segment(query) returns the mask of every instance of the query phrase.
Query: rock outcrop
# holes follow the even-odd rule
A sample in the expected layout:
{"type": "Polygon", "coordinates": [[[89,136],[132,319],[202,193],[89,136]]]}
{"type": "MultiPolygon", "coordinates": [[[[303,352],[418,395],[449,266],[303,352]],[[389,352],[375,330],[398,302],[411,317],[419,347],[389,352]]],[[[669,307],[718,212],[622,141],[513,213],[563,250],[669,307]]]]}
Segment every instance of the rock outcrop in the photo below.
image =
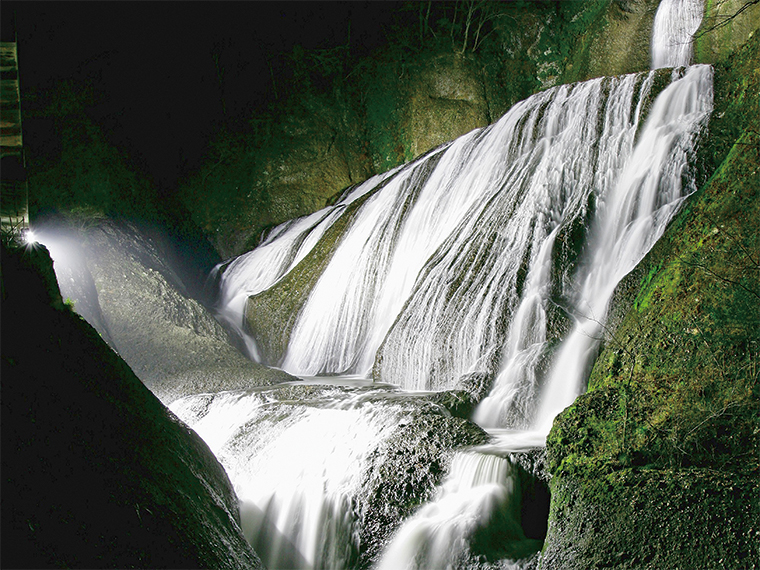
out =
{"type": "Polygon", "coordinates": [[[50,248],[64,298],[70,299],[76,311],[86,318],[125,360],[143,382],[166,404],[181,396],[197,392],[244,388],[294,379],[287,374],[262,367],[247,359],[235,345],[235,340],[201,303],[192,297],[179,272],[167,239],[158,232],[132,223],[101,218],[54,224],[41,224],[38,230],[41,240],[50,248]]]}

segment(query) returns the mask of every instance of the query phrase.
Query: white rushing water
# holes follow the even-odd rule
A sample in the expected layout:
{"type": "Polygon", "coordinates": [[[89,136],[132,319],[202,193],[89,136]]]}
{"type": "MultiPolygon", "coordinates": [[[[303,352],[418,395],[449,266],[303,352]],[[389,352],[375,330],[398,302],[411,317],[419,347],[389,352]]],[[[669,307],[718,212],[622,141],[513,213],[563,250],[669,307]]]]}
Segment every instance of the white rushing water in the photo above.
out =
{"type": "MultiPolygon", "coordinates": [[[[617,284],[643,257],[662,234],[685,196],[695,189],[693,180],[683,176],[694,150],[695,138],[707,121],[712,105],[712,69],[708,66],[695,66],[687,70],[658,96],[643,127],[636,137],[635,121],[606,117],[604,130],[618,134],[610,138],[602,136],[600,155],[607,155],[607,168],[599,168],[595,174],[604,178],[598,185],[597,205],[589,226],[586,249],[574,274],[565,285],[563,311],[573,319],[572,330],[547,362],[546,312],[550,299],[548,278],[531,280],[513,320],[504,361],[494,389],[478,409],[475,418],[479,424],[494,427],[533,427],[543,433],[547,432],[555,415],[571,403],[582,390],[601,338],[609,300],[617,284]],[[545,365],[550,371],[545,380],[539,384],[538,368],[545,365]],[[513,425],[514,417],[526,417],[531,423],[513,425]],[[535,392],[536,384],[542,385],[540,395],[535,392]],[[538,412],[529,408],[539,401],[538,412]],[[631,125],[622,130],[614,124],[631,125]],[[522,321],[526,312],[529,320],[527,325],[522,321]]],[[[546,276],[546,256],[537,256],[539,271],[546,276]]]]}
{"type": "Polygon", "coordinates": [[[358,548],[351,505],[360,491],[370,454],[397,425],[404,414],[402,407],[391,404],[380,405],[363,398],[336,391],[324,396],[315,395],[312,402],[289,400],[282,402],[259,392],[243,393],[235,392],[190,396],[172,402],[171,409],[204,439],[225,468],[241,501],[241,516],[244,535],[254,547],[267,568],[276,569],[344,568],[358,548]]]}
{"type": "Polygon", "coordinates": [[[401,529],[377,566],[377,570],[404,570],[408,568],[457,568],[468,548],[468,539],[488,522],[495,523],[492,519],[500,518],[500,538],[503,542],[526,540],[519,525],[520,498],[518,480],[512,476],[513,466],[506,458],[465,452],[456,455],[453,459],[449,474],[438,491],[436,499],[422,507],[401,529]]]}
{"type": "MultiPolygon", "coordinates": [[[[530,543],[519,526],[520,488],[508,453],[543,446],[554,417],[582,392],[602,338],[609,302],[618,283],[650,250],[695,185],[690,169],[696,143],[712,110],[712,68],[701,65],[661,72],[602,78],[545,90],[516,105],[497,123],[464,136],[411,163],[355,187],[334,206],[276,228],[260,248],[231,261],[221,275],[220,315],[245,337],[243,319],[247,298],[274,286],[313,250],[330,226],[351,210],[351,218],[295,320],[286,352],[265,363],[300,376],[348,374],[379,380],[411,391],[451,389],[463,374],[486,371],[495,378],[492,390],[475,411],[474,420],[493,435],[489,445],[454,453],[447,476],[434,497],[401,526],[377,563],[379,569],[458,568],[469,555],[473,541],[487,541],[490,527],[516,545],[530,543]],[[670,84],[654,97],[654,86],[670,73],[670,84]]],[[[331,406],[271,402],[259,394],[195,396],[175,402],[172,408],[201,434],[225,466],[241,498],[245,532],[269,568],[344,568],[360,547],[352,514],[370,454],[401,418],[395,408],[338,397],[331,406]]],[[[700,1],[663,0],[655,18],[652,46],[653,68],[689,65],[692,36],[703,14],[700,1]]],[[[248,337],[251,356],[260,359],[255,340],[248,337]]]]}
{"type": "MultiPolygon", "coordinates": [[[[293,327],[287,351],[274,365],[296,375],[345,374],[369,375],[377,354],[377,379],[413,390],[451,388],[462,373],[512,368],[511,380],[499,381],[502,412],[528,423],[541,379],[533,374],[548,358],[547,304],[554,296],[573,320],[590,308],[578,306],[584,267],[592,262],[587,247],[580,269],[564,257],[575,255],[571,247],[559,252],[557,244],[576,231],[597,233],[612,193],[631,192],[645,200],[634,215],[654,220],[651,237],[634,233],[620,237],[630,248],[627,272],[649,248],[688,188],[681,188],[681,172],[687,165],[688,152],[710,111],[710,68],[696,66],[677,79],[653,108],[648,129],[635,146],[643,105],[651,103],[652,74],[599,79],[544,91],[518,104],[496,124],[463,137],[385,178],[356,212],[324,272],[320,275],[293,327]],[[654,202],[645,192],[662,194],[654,202]]],[[[246,297],[272,284],[312,247],[316,237],[345,210],[338,205],[291,224],[258,249],[235,260],[223,274],[223,305],[240,326],[246,297]]],[[[610,218],[609,225],[624,227],[632,220],[610,218]]],[[[587,318],[601,319],[603,310],[597,307],[587,318]]],[[[369,182],[356,191],[368,194],[369,182]]],[[[505,422],[488,420],[488,426],[505,422]]]]}
{"type": "Polygon", "coordinates": [[[693,47],[693,39],[702,21],[704,12],[703,2],[699,0],[662,0],[657,10],[653,26],[651,51],[652,55],[652,68],[657,69],[667,67],[688,66],[691,62],[693,47]]]}
{"type": "Polygon", "coordinates": [[[276,283],[279,279],[299,263],[312,249],[325,232],[343,212],[347,206],[380,184],[396,171],[393,170],[370,178],[349,191],[335,206],[318,211],[311,215],[284,223],[274,229],[260,246],[248,253],[216,268],[213,275],[224,270],[220,288],[217,317],[227,324],[245,340],[249,355],[253,360],[260,361],[260,356],[255,341],[244,332],[243,315],[246,301],[248,297],[264,290],[276,283]]]}

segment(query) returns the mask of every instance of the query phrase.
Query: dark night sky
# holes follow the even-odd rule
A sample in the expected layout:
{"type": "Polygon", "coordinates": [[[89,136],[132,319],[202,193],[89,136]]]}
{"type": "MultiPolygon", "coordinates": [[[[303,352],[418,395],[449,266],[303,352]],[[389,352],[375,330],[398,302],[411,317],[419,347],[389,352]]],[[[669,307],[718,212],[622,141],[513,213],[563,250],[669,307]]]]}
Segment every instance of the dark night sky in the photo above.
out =
{"type": "Polygon", "coordinates": [[[22,101],[31,115],[35,100],[64,80],[92,88],[92,99],[86,113],[101,127],[107,139],[129,157],[130,161],[160,186],[170,187],[197,168],[215,133],[225,124],[233,129],[260,110],[272,95],[269,63],[298,43],[306,48],[328,48],[345,44],[350,33],[351,52],[367,51],[379,44],[399,4],[386,2],[104,2],[20,2],[0,1],[4,38],[15,26],[18,42],[22,101]],[[220,82],[213,55],[217,55],[224,73],[220,82]]]}

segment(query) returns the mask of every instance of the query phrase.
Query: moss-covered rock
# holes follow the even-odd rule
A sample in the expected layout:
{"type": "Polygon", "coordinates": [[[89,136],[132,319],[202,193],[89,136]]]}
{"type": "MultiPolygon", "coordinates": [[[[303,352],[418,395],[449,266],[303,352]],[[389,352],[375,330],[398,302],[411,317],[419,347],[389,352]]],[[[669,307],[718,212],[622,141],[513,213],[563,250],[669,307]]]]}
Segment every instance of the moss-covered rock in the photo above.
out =
{"type": "Polygon", "coordinates": [[[594,22],[581,31],[579,40],[574,47],[561,75],[561,83],[590,79],[594,77],[625,74],[646,70],[650,65],[650,45],[654,18],[659,2],[655,0],[627,0],[625,1],[607,2],[605,6],[597,6],[594,22]]]}
{"type": "Polygon", "coordinates": [[[694,55],[696,63],[715,63],[725,58],[751,38],[760,27],[760,3],[744,0],[706,0],[704,17],[701,25],[695,36],[694,55]]]}
{"type": "Polygon", "coordinates": [[[707,568],[739,570],[756,568],[760,555],[760,504],[757,500],[760,484],[756,477],[740,477],[709,469],[667,470],[639,470],[628,469],[604,475],[587,476],[567,475],[554,478],[551,483],[551,509],[549,530],[539,566],[543,570],[568,570],[598,568],[652,570],[707,568]]]}
{"type": "Polygon", "coordinates": [[[424,403],[403,421],[387,440],[371,453],[365,480],[362,486],[364,490],[359,517],[361,529],[362,559],[365,563],[375,558],[403,519],[411,515],[414,510],[431,499],[435,488],[443,479],[453,450],[487,442],[488,435],[475,424],[467,420],[442,414],[439,407],[424,403]]]}

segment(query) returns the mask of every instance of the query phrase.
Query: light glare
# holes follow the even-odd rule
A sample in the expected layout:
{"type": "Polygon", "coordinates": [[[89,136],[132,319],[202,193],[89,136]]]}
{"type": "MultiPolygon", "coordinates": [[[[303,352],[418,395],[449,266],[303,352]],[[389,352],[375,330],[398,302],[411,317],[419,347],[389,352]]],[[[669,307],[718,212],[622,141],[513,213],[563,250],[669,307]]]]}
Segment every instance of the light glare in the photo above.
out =
{"type": "Polygon", "coordinates": [[[30,228],[23,233],[23,239],[24,243],[31,246],[36,244],[38,240],[36,235],[34,231],[30,228]]]}

